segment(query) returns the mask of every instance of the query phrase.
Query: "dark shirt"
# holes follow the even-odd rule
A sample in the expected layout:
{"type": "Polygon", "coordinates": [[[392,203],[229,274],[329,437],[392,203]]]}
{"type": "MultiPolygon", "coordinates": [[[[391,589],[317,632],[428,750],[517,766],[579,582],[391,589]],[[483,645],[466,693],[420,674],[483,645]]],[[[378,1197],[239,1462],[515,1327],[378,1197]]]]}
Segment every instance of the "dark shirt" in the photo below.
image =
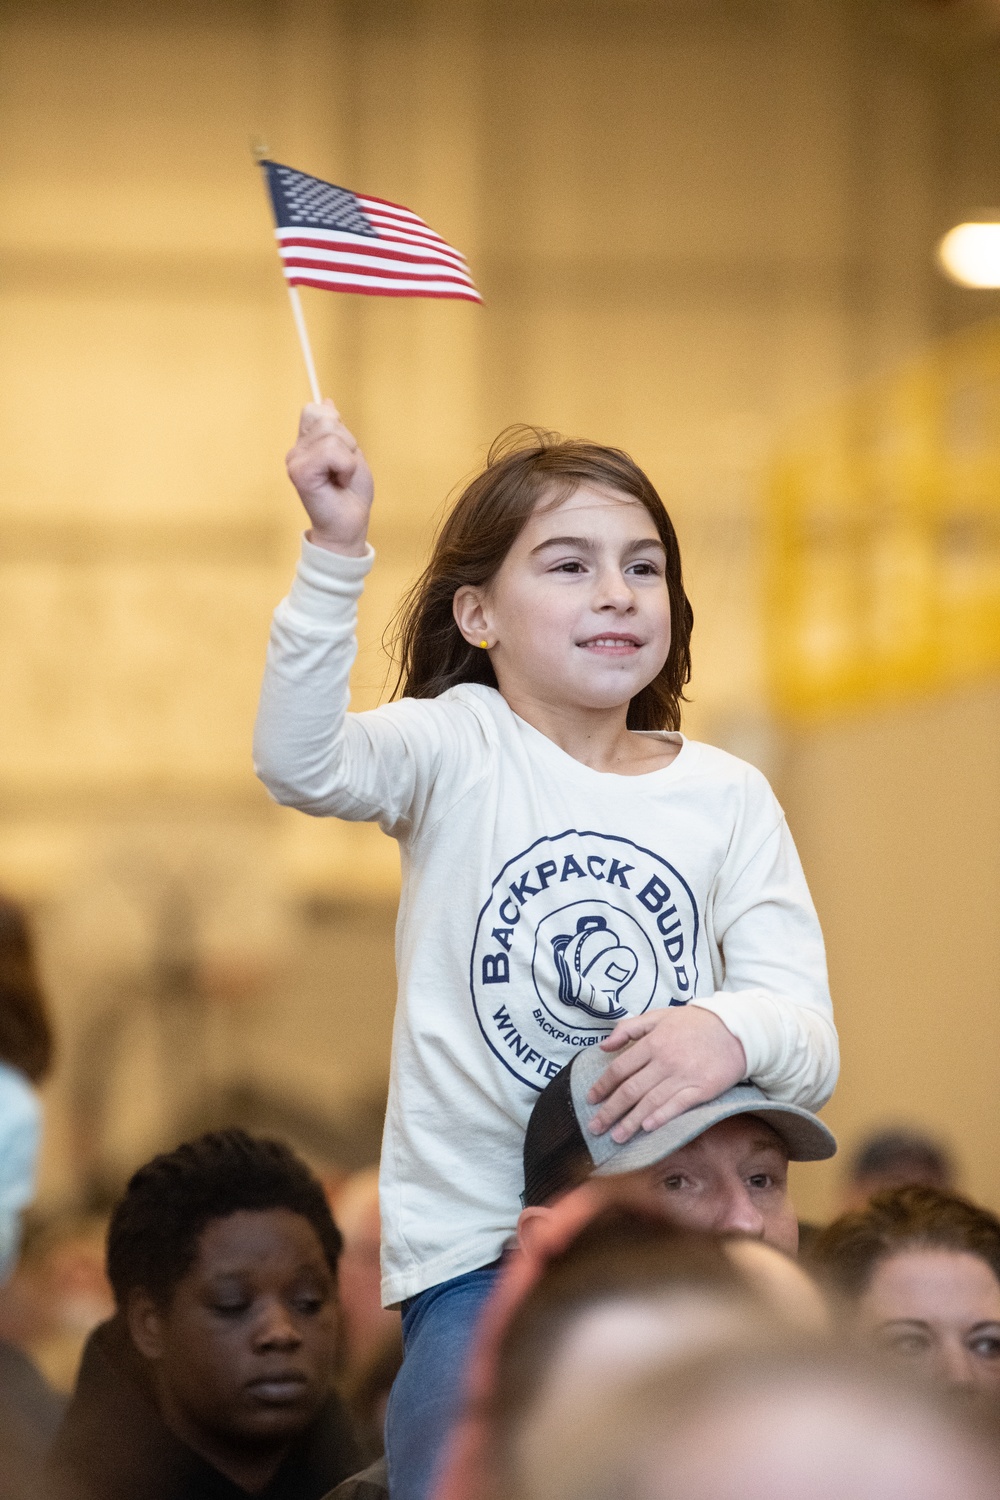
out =
{"type": "Polygon", "coordinates": [[[51,1444],[65,1408],[65,1400],[53,1391],[27,1356],[13,1345],[0,1340],[0,1500],[28,1500],[41,1493],[41,1474],[43,1459],[51,1444]]]}
{"type": "MultiPolygon", "coordinates": [[[[87,1342],[74,1394],[51,1451],[50,1478],[54,1491],[64,1500],[247,1500],[248,1493],[185,1444],[166,1427],[158,1411],[148,1371],[121,1318],[115,1318],[97,1328],[87,1342]]],[[[318,1500],[357,1468],[357,1449],[347,1415],[338,1397],[332,1393],[307,1431],[294,1442],[269,1484],[255,1495],[255,1500],[318,1500]]]]}

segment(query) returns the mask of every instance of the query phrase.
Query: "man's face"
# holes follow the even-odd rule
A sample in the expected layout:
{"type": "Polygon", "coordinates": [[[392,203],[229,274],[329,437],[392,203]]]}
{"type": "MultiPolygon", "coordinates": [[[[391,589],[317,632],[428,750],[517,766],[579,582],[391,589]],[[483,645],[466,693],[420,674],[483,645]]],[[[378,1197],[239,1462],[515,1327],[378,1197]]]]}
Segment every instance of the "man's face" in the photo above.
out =
{"type": "Polygon", "coordinates": [[[788,1151],[780,1137],[768,1124],[752,1115],[741,1115],[719,1123],[686,1146],[635,1176],[658,1206],[678,1226],[706,1232],[740,1234],[759,1239],[788,1254],[795,1254],[798,1244],[798,1225],[788,1194],[788,1151]]]}

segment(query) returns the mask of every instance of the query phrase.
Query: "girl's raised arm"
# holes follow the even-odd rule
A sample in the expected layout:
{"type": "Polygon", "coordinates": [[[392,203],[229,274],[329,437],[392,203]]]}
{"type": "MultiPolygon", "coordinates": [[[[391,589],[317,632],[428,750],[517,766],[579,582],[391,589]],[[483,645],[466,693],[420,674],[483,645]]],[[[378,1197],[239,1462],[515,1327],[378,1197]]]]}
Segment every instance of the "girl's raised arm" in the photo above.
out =
{"type": "Polygon", "coordinates": [[[442,712],[436,704],[406,700],[361,714],[349,714],[349,676],[356,654],[357,604],[374,555],[366,540],[374,485],[366,459],[330,402],[305,406],[296,443],[287,457],[288,472],[311,521],[293,587],[275,612],[254,738],[254,766],[275,800],[315,815],[375,821],[387,832],[399,837],[418,824],[437,786],[460,796],[464,777],[474,773],[478,763],[474,727],[468,714],[442,712]]]}

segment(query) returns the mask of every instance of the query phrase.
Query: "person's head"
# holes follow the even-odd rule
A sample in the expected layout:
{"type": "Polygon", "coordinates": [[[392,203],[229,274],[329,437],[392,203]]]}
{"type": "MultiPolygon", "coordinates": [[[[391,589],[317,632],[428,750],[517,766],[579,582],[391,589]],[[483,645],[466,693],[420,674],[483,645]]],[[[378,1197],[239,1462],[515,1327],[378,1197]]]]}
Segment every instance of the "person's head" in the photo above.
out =
{"type": "Polygon", "coordinates": [[[113,1214],[108,1233],[107,1268],[117,1305],[148,1368],[163,1418],[176,1434],[229,1474],[241,1453],[279,1453],[312,1422],[329,1394],[337,1353],[336,1269],[341,1245],[321,1184],[284,1144],[229,1130],[203,1136],[151,1161],[135,1173],[113,1214]]]}
{"type": "Polygon", "coordinates": [[[962,1393],[1000,1392],[1000,1221],[993,1214],[957,1196],[915,1186],[876,1196],[865,1208],[841,1216],[817,1238],[810,1256],[817,1270],[853,1311],[857,1332],[895,1358],[962,1393]]]}
{"type": "Polygon", "coordinates": [[[952,1153],[944,1143],[923,1131],[904,1126],[880,1129],[866,1136],[855,1148],[848,1161],[843,1205],[845,1210],[861,1208],[876,1194],[908,1186],[928,1186],[944,1192],[954,1192],[956,1185],[956,1170],[952,1153]]]}
{"type": "Polygon", "coordinates": [[[818,1291],[799,1266],[764,1244],[678,1230],[662,1213],[640,1199],[629,1198],[602,1208],[542,1263],[536,1280],[514,1311],[499,1343],[494,1385],[488,1405],[490,1436],[487,1469],[499,1478],[494,1490],[509,1492],[517,1489],[517,1476],[536,1449],[540,1433],[574,1425],[584,1412],[601,1410],[623,1388],[650,1369],[736,1338],[766,1337],[775,1325],[810,1333],[826,1331],[826,1311],[818,1291]]]}
{"type": "Polygon", "coordinates": [[[654,1131],[641,1133],[619,1146],[609,1133],[595,1138],[586,1128],[597,1107],[588,1104],[587,1093],[606,1060],[595,1048],[579,1054],[542,1092],[529,1120],[524,1145],[525,1192],[519,1229],[524,1239],[531,1239],[532,1223],[563,1195],[588,1178],[628,1177],[678,1225],[694,1230],[755,1237],[789,1254],[797,1249],[797,1223],[788,1191],[788,1161],[825,1159],[833,1154],[837,1145],[827,1128],[807,1110],[771,1101],[751,1084],[738,1085],[708,1104],[696,1106],[654,1131]]]}
{"type": "Polygon", "coordinates": [[[679,728],[681,695],[690,675],[690,639],[693,617],[683,586],[679,548],[673,525],[654,486],[628,455],[616,449],[518,428],[495,442],[484,471],[467,485],[440,530],[430,563],[405,602],[398,621],[399,692],[403,696],[433,697],[462,682],[498,687],[507,696],[587,709],[627,708],[628,727],[639,730],[679,728]]]}
{"type": "Polygon", "coordinates": [[[784,1345],[779,1341],[745,1341],[660,1370],[615,1395],[601,1409],[600,1419],[546,1427],[516,1493],[517,1500],[989,1500],[1000,1492],[1000,1459],[995,1428],[934,1398],[931,1392],[888,1378],[885,1371],[818,1344],[784,1345]]]}
{"type": "Polygon", "coordinates": [[[52,1031],[38,973],[32,935],[27,917],[20,905],[0,895],[0,1061],[21,1071],[35,1084],[41,1083],[50,1071],[54,1047],[52,1031]]]}

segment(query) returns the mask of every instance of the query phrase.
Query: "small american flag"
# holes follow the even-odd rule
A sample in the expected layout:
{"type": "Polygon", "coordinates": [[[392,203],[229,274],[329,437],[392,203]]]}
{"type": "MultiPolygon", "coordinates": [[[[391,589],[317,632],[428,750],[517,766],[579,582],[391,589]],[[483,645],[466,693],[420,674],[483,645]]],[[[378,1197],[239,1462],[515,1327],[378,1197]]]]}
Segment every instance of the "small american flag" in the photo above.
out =
{"type": "Polygon", "coordinates": [[[372,295],[460,298],[481,302],[463,257],[408,208],[353,192],[273,161],[262,160],[277,224],[276,237],[287,283],[291,286],[301,285],[372,295]]]}

